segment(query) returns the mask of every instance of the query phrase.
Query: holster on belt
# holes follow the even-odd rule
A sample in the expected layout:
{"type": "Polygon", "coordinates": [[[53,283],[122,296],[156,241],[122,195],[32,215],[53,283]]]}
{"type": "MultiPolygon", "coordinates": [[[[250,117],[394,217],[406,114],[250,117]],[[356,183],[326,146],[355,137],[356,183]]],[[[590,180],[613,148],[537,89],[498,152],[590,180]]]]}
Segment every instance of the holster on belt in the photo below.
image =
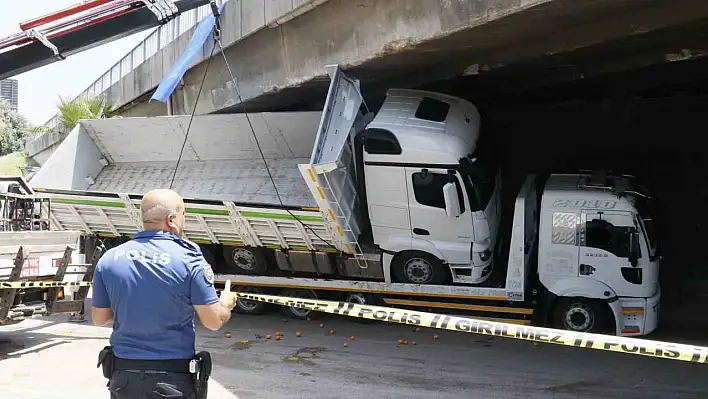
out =
{"type": "Polygon", "coordinates": [[[212,369],[212,362],[210,353],[205,351],[197,353],[194,360],[197,362],[197,372],[194,376],[195,380],[195,391],[196,389],[198,399],[206,399],[208,391],[208,382],[212,369]]]}
{"type": "Polygon", "coordinates": [[[102,372],[104,377],[108,379],[112,378],[115,368],[115,359],[113,351],[111,346],[105,346],[99,353],[97,367],[102,367],[102,372]]]}

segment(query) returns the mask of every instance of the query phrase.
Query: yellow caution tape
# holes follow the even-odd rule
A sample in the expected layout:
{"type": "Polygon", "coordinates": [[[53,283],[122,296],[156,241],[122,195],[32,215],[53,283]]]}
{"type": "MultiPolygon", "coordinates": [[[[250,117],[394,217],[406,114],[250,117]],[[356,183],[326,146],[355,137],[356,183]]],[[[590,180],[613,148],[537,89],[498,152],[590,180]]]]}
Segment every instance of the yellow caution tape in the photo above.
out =
{"type": "MultiPolygon", "coordinates": [[[[239,298],[327,313],[359,318],[447,330],[569,346],[638,355],[697,363],[708,363],[708,347],[697,346],[642,339],[579,332],[531,326],[523,326],[507,323],[403,309],[324,300],[316,300],[248,293],[233,293],[239,298]]],[[[48,288],[72,286],[91,286],[92,282],[68,282],[48,281],[46,282],[0,282],[0,289],[39,288],[48,288]]]]}
{"type": "Polygon", "coordinates": [[[233,293],[239,298],[327,313],[380,321],[384,321],[423,327],[517,339],[522,340],[555,344],[573,347],[585,348],[698,363],[708,363],[708,347],[704,347],[642,339],[578,332],[540,327],[518,325],[500,322],[402,309],[323,300],[314,300],[248,293],[233,293]]]}
{"type": "Polygon", "coordinates": [[[93,282],[74,282],[52,281],[38,281],[34,282],[0,282],[0,290],[7,289],[35,288],[46,288],[65,287],[69,286],[74,287],[80,286],[81,287],[87,286],[91,286],[93,282]]]}

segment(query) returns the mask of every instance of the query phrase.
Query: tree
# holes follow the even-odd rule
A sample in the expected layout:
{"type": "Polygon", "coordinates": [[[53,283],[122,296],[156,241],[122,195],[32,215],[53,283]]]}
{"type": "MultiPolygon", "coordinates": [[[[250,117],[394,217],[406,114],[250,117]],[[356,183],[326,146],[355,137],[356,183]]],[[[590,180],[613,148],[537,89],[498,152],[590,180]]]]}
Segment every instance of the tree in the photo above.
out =
{"type": "Polygon", "coordinates": [[[85,97],[81,96],[73,100],[67,101],[60,97],[60,104],[58,105],[59,115],[59,123],[67,132],[72,130],[78,124],[79,120],[86,119],[99,119],[108,117],[111,111],[111,107],[102,96],[85,97]]]}
{"type": "Polygon", "coordinates": [[[22,116],[12,109],[9,103],[4,100],[0,100],[0,156],[23,150],[25,139],[30,128],[28,121],[22,116]]]}

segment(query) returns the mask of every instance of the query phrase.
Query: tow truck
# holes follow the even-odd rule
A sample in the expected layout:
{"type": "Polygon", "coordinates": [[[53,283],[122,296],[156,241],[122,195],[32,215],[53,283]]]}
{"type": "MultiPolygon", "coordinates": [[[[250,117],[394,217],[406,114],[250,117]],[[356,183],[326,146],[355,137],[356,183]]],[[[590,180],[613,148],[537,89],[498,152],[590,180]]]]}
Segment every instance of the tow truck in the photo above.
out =
{"type": "MultiPolygon", "coordinates": [[[[367,110],[357,81],[345,75],[337,66],[329,67],[331,81],[324,111],[196,116],[188,138],[183,129],[189,116],[107,119],[80,122],[30,182],[34,189],[53,198],[54,229],[76,229],[109,247],[118,245],[142,229],[139,207],[142,194],[151,189],[166,187],[175,172],[176,190],[186,196],[187,238],[200,244],[205,257],[214,265],[218,280],[231,280],[236,290],[305,298],[321,298],[459,313],[522,324],[553,325],[577,331],[602,331],[626,336],[648,334],[657,327],[659,298],[658,259],[647,195],[632,177],[595,171],[527,177],[505,211],[501,195],[502,179],[491,148],[485,145],[476,108],[468,101],[438,93],[414,90],[391,89],[377,114],[367,110]],[[178,165],[179,144],[185,140],[187,156],[178,165]],[[257,131],[247,129],[246,117],[259,119],[257,131]],[[265,152],[243,145],[256,137],[265,152]]],[[[237,306],[241,312],[256,314],[264,311],[264,304],[240,299],[237,306]]],[[[295,318],[316,317],[313,312],[293,307],[281,308],[295,318]]]]}

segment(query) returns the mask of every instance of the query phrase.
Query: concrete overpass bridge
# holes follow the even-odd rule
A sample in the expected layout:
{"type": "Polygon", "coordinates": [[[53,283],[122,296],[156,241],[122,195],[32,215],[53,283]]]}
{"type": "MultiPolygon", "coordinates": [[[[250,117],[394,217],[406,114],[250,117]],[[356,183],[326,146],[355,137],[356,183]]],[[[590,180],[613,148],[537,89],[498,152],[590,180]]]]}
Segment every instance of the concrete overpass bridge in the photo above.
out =
{"type": "MultiPolygon", "coordinates": [[[[197,107],[197,114],[228,112],[321,109],[328,82],[324,66],[336,62],[362,81],[365,96],[374,103],[389,86],[431,88],[457,94],[480,103],[522,91],[660,63],[703,56],[708,28],[708,2],[699,0],[283,0],[229,0],[224,8],[222,41],[227,59],[237,79],[243,103],[239,100],[220,54],[215,55],[197,107]]],[[[167,104],[148,101],[154,90],[189,42],[195,24],[210,12],[205,6],[160,28],[81,94],[104,94],[119,116],[149,116],[190,113],[194,105],[212,43],[205,44],[200,59],[186,74],[167,104]]],[[[45,148],[63,136],[54,134],[35,141],[33,148],[45,148]]],[[[56,119],[47,123],[56,126],[56,119]]]]}
{"type": "MultiPolygon", "coordinates": [[[[230,0],[224,10],[224,42],[227,58],[234,72],[245,104],[240,104],[221,57],[213,60],[196,113],[233,112],[247,104],[247,110],[283,110],[301,107],[321,107],[328,83],[324,65],[338,62],[348,73],[361,79],[365,89],[373,98],[389,86],[417,87],[447,81],[467,75],[465,90],[472,89],[466,96],[480,97],[584,78],[702,54],[705,44],[704,28],[708,23],[708,3],[698,0],[325,0],[308,3],[312,8],[298,10],[292,0],[230,0]]],[[[105,94],[122,115],[153,115],[164,111],[146,102],[165,71],[170,67],[192,34],[187,33],[107,89],[105,94]]],[[[206,63],[201,63],[190,69],[171,99],[172,113],[187,114],[193,107],[206,63]]],[[[209,43],[202,52],[206,55],[211,49],[209,43]]],[[[461,85],[448,85],[447,91],[461,85]]]]}
{"type": "MultiPolygon", "coordinates": [[[[662,215],[666,255],[662,265],[664,321],[671,325],[708,328],[708,320],[695,318],[708,294],[708,262],[701,249],[708,235],[708,217],[695,210],[708,206],[708,195],[701,182],[708,181],[708,156],[694,127],[704,125],[708,88],[708,3],[704,0],[334,0],[306,1],[284,0],[230,0],[225,6],[223,39],[227,61],[235,74],[244,101],[240,102],[220,54],[212,61],[196,110],[197,114],[250,111],[321,110],[329,81],[323,66],[338,62],[349,75],[360,79],[367,102],[374,108],[387,87],[422,88],[445,92],[470,99],[489,115],[501,115],[505,131],[488,133],[484,137],[504,137],[505,150],[497,155],[521,174],[582,163],[586,167],[606,168],[608,164],[599,152],[622,154],[618,169],[647,176],[666,215],[662,215]],[[598,100],[587,106],[569,101],[580,98],[598,100]]],[[[169,69],[191,38],[191,29],[185,30],[177,39],[143,59],[133,51],[131,68],[114,70],[91,90],[105,93],[120,116],[184,115],[192,111],[206,63],[198,63],[189,70],[167,104],[147,102],[165,72],[169,69]]],[[[202,49],[203,56],[211,52],[210,42],[202,49]]]]}

